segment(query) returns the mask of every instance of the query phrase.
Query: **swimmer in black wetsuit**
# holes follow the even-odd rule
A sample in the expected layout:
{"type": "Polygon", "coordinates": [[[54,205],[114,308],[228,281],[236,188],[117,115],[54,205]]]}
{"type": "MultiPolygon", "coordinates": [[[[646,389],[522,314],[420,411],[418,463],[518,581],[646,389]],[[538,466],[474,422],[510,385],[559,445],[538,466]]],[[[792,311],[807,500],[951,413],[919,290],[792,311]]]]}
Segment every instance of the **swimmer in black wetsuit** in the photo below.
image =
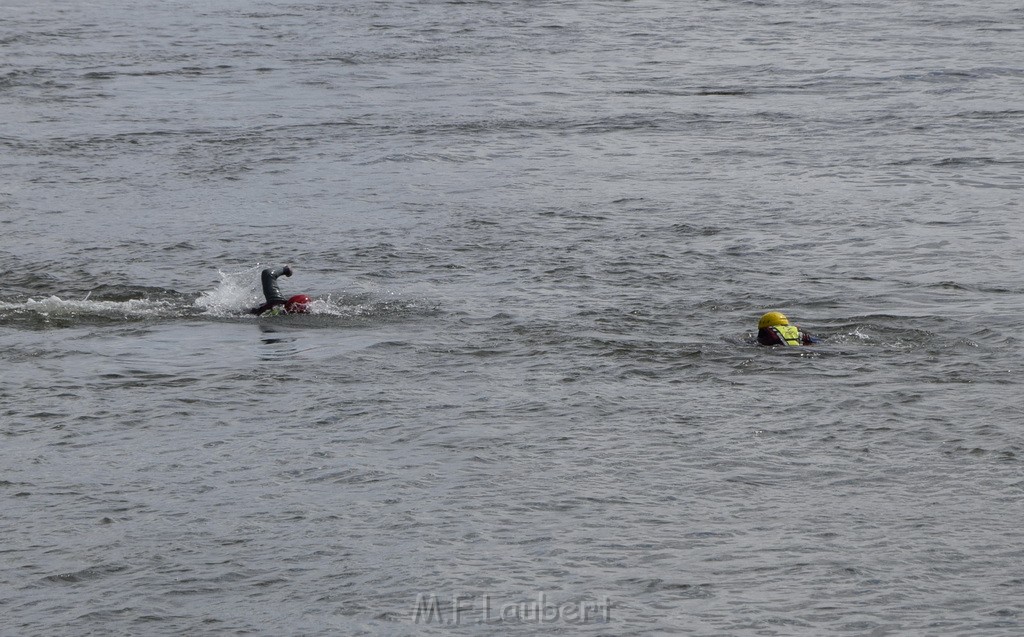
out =
{"type": "Polygon", "coordinates": [[[281,313],[307,313],[312,300],[306,295],[296,295],[286,299],[282,296],[276,280],[282,275],[290,277],[293,272],[289,265],[277,269],[267,268],[261,272],[261,280],[262,288],[266,301],[263,305],[252,309],[250,313],[257,315],[262,315],[266,313],[276,314],[281,313]]]}

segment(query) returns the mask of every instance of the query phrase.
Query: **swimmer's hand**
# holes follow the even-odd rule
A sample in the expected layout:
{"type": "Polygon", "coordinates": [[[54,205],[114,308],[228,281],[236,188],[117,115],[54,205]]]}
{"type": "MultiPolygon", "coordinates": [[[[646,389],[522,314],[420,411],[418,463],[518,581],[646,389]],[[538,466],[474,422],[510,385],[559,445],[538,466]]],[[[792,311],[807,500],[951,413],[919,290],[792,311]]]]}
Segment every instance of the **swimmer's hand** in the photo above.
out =
{"type": "Polygon", "coordinates": [[[292,276],[292,272],[293,272],[289,265],[285,265],[283,269],[282,274],[283,274],[288,277],[292,276]]]}

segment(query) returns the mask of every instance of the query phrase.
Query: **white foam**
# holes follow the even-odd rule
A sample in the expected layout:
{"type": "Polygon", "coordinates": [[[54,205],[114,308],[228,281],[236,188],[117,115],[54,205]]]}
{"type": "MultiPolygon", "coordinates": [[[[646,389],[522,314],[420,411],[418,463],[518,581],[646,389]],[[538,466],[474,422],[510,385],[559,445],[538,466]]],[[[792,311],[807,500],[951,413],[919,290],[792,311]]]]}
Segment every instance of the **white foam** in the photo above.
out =
{"type": "Polygon", "coordinates": [[[55,295],[38,300],[30,298],[25,303],[12,303],[0,302],[0,310],[30,311],[46,316],[63,317],[86,316],[99,316],[111,318],[137,318],[175,315],[174,306],[168,301],[144,299],[131,299],[124,301],[98,301],[88,300],[88,296],[81,300],[65,300],[55,295]]]}

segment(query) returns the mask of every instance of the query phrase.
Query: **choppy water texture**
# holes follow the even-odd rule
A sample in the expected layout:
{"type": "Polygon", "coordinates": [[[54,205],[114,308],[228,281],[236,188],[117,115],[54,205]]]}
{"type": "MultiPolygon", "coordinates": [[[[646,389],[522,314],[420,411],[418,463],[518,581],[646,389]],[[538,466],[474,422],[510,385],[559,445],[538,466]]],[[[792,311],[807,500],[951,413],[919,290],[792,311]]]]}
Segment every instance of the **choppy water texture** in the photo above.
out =
{"type": "Polygon", "coordinates": [[[1021,375],[1024,10],[1019,2],[732,1],[496,2],[244,1],[8,2],[0,22],[0,357],[1,633],[12,635],[403,635],[589,633],[612,635],[1020,635],[1024,626],[1021,375]],[[318,298],[310,315],[254,319],[259,268],[288,262],[296,268],[282,289],[318,298]],[[785,352],[751,345],[756,318],[778,308],[826,342],[785,352]],[[514,604],[547,604],[540,621],[514,604]],[[436,598],[442,618],[415,613],[436,598]]]}

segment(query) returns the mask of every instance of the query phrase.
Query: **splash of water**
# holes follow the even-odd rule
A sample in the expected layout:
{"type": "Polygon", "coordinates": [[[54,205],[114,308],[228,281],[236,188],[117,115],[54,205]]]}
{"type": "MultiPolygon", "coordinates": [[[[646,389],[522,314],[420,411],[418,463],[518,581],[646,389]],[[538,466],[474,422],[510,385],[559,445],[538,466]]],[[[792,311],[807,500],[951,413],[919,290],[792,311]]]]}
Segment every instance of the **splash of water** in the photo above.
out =
{"type": "MultiPolygon", "coordinates": [[[[393,290],[376,290],[371,293],[363,292],[356,294],[336,296],[329,294],[313,299],[306,314],[360,320],[387,319],[418,311],[430,311],[434,306],[418,298],[407,298],[393,290]]],[[[258,265],[238,272],[218,271],[221,281],[211,290],[203,291],[193,303],[193,308],[206,315],[222,318],[227,317],[249,316],[249,310],[262,304],[264,300],[259,284],[259,274],[264,266],[258,265]]]]}
{"type": "Polygon", "coordinates": [[[227,273],[219,270],[221,282],[212,290],[202,292],[193,304],[195,308],[207,314],[220,317],[244,314],[250,309],[259,305],[264,300],[256,286],[262,266],[258,265],[242,271],[227,273]]]}

